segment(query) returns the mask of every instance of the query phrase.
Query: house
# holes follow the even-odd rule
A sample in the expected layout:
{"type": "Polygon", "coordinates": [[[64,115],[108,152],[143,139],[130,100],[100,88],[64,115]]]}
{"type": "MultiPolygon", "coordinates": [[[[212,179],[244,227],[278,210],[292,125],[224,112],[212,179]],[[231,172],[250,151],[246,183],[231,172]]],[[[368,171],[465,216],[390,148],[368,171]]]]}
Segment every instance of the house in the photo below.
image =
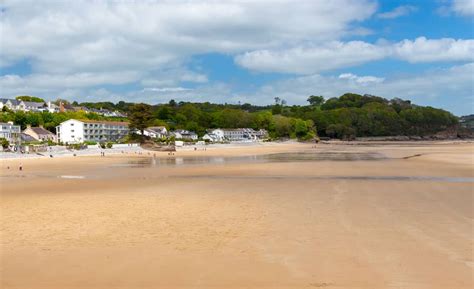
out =
{"type": "Polygon", "coordinates": [[[15,143],[19,141],[20,140],[21,128],[19,125],[14,125],[12,121],[7,123],[0,123],[0,138],[4,138],[10,142],[11,143],[15,143]]]}
{"type": "Polygon", "coordinates": [[[31,127],[31,125],[28,125],[26,129],[22,133],[33,137],[35,140],[40,141],[46,141],[51,140],[49,141],[57,142],[57,140],[56,135],[49,131],[43,128],[43,126],[35,127],[31,127]]]}
{"type": "Polygon", "coordinates": [[[0,99],[0,109],[3,109],[3,107],[7,107],[9,109],[14,111],[19,110],[21,110],[20,103],[21,105],[21,101],[14,99],[0,99]]]}
{"type": "Polygon", "coordinates": [[[43,102],[37,102],[25,101],[21,101],[19,105],[19,110],[26,111],[30,111],[35,112],[47,110],[47,104],[43,102]]]}
{"type": "Polygon", "coordinates": [[[167,137],[168,133],[166,127],[162,126],[158,126],[154,127],[149,127],[144,130],[144,135],[153,138],[162,138],[167,137]]]}
{"type": "Polygon", "coordinates": [[[103,121],[89,120],[79,120],[71,119],[61,123],[56,128],[57,141],[64,143],[81,143],[85,141],[105,142],[112,141],[118,141],[128,135],[129,131],[128,122],[103,121]]]}
{"type": "Polygon", "coordinates": [[[8,108],[7,104],[8,100],[9,99],[0,98],[0,110],[3,110],[4,107],[7,107],[8,108]]]}
{"type": "Polygon", "coordinates": [[[208,129],[207,131],[206,129],[206,134],[203,136],[203,140],[208,140],[212,142],[220,142],[224,141],[224,131],[221,129],[208,129]]]}
{"type": "Polygon", "coordinates": [[[48,101],[46,110],[51,113],[56,113],[60,111],[60,110],[59,106],[55,104],[50,101],[48,101]]]}
{"type": "Polygon", "coordinates": [[[74,107],[70,104],[65,103],[61,102],[60,101],[59,108],[59,112],[74,111],[75,111],[74,107]]]}
{"type": "Polygon", "coordinates": [[[198,135],[194,132],[186,130],[176,130],[172,132],[169,134],[177,139],[183,139],[196,140],[198,139],[198,135]]]}

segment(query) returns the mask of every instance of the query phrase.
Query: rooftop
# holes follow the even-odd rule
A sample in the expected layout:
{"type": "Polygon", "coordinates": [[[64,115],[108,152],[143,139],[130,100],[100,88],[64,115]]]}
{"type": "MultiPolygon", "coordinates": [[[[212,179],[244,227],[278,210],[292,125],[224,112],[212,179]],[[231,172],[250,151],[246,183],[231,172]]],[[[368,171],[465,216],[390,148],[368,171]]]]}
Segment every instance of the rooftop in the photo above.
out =
{"type": "Polygon", "coordinates": [[[54,135],[53,133],[41,127],[30,127],[30,129],[34,131],[36,134],[41,135],[54,135]]]}
{"type": "Polygon", "coordinates": [[[85,123],[101,124],[116,125],[120,125],[127,126],[130,124],[127,122],[112,121],[108,121],[90,120],[77,120],[85,123]]]}

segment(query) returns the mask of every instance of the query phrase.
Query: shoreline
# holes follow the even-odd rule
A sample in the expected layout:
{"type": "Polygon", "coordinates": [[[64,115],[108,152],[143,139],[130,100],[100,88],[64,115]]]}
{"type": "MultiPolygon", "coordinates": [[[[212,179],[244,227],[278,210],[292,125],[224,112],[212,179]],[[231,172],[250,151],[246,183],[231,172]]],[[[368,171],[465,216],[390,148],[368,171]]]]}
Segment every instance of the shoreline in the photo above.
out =
{"type": "MultiPolygon", "coordinates": [[[[211,151],[222,150],[242,149],[264,147],[275,147],[289,145],[314,146],[389,146],[395,145],[400,146],[427,145],[472,144],[474,140],[405,140],[401,141],[391,140],[364,140],[344,141],[338,140],[322,141],[316,144],[312,142],[301,142],[293,140],[286,141],[266,142],[241,142],[222,144],[192,145],[187,145],[183,147],[177,147],[175,153],[180,153],[193,152],[207,150],[211,151]]],[[[50,159],[50,153],[55,158],[68,158],[87,157],[100,156],[103,151],[107,155],[128,155],[132,153],[138,156],[146,156],[152,154],[161,157],[167,152],[148,150],[134,144],[133,146],[125,147],[119,147],[107,149],[92,147],[82,150],[68,150],[62,146],[60,151],[57,150],[49,152],[25,154],[6,152],[0,152],[0,161],[19,160],[50,159]]],[[[59,149],[59,146],[54,147],[59,149]]]]}

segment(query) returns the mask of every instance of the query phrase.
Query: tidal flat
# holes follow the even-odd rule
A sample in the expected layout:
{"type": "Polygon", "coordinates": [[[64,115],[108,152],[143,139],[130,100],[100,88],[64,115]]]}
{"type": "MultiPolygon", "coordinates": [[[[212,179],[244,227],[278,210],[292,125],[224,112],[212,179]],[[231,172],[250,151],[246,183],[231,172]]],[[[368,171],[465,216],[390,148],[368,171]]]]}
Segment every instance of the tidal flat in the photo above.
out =
{"type": "Polygon", "coordinates": [[[265,144],[254,146],[181,151],[171,156],[166,153],[127,154],[15,160],[2,160],[0,179],[0,265],[0,288],[7,288],[320,288],[472,288],[474,284],[474,144],[469,142],[341,143],[316,144],[295,143],[265,144]],[[21,160],[23,171],[16,169],[21,160]]]}

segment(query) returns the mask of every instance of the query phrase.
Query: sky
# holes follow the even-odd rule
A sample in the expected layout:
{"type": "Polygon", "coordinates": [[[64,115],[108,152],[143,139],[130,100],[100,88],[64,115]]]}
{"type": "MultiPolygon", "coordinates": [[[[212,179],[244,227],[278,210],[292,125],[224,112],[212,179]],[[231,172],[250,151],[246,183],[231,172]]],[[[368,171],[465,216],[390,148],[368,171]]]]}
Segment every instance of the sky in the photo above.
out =
{"type": "Polygon", "coordinates": [[[16,1],[0,0],[0,97],[13,97],[19,95],[33,95],[49,100],[62,99],[82,101],[95,101],[163,103],[169,100],[199,102],[271,104],[276,96],[290,104],[305,104],[309,95],[323,95],[326,99],[350,92],[408,99],[417,104],[442,108],[459,115],[474,114],[474,0],[420,0],[416,1],[374,0],[209,0],[79,1],[16,1]]]}

